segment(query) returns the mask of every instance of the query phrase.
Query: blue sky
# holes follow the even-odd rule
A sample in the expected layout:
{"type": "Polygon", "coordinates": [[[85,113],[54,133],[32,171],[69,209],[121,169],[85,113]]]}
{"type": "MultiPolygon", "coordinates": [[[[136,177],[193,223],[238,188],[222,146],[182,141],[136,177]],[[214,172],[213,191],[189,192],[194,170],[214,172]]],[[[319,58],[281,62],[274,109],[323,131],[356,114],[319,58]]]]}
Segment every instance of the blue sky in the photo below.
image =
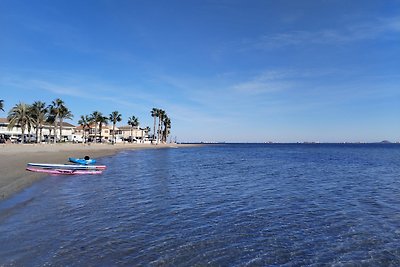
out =
{"type": "MultiPolygon", "coordinates": [[[[154,107],[165,109],[172,120],[172,134],[178,141],[277,142],[316,141],[322,142],[361,141],[371,142],[385,140],[400,141],[400,1],[334,0],[275,1],[271,0],[216,1],[204,0],[171,1],[99,0],[56,0],[42,1],[0,0],[0,99],[4,99],[5,111],[19,102],[32,103],[38,99],[49,103],[56,98],[62,98],[75,116],[72,123],[76,123],[80,116],[97,110],[106,115],[117,109],[123,116],[123,125],[131,115],[138,116],[141,126],[153,126],[150,110],[154,107]]],[[[0,118],[7,114],[0,111],[0,118]]]]}

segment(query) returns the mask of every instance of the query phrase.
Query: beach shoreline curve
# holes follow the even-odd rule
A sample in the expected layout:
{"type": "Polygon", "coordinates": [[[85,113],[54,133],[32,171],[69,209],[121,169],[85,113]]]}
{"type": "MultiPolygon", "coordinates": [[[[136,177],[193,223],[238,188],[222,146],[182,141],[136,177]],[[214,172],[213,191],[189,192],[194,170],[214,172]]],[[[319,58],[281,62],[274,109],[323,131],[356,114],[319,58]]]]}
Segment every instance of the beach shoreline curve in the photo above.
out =
{"type": "Polygon", "coordinates": [[[69,157],[83,157],[87,155],[92,158],[96,158],[110,156],[124,150],[154,149],[173,148],[180,148],[198,146],[197,144],[159,144],[155,145],[149,144],[133,144],[129,143],[123,144],[78,144],[63,143],[59,144],[4,144],[0,145],[0,201],[4,200],[30,186],[35,182],[49,175],[37,173],[26,171],[26,166],[29,162],[52,163],[67,163],[69,157]]]}

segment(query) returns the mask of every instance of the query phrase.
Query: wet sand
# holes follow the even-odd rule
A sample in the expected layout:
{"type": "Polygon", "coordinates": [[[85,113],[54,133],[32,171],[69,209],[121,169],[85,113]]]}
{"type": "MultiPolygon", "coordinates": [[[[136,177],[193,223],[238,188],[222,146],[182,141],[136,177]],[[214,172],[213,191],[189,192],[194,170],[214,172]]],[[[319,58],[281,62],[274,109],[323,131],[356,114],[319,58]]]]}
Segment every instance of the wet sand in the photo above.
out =
{"type": "Polygon", "coordinates": [[[93,158],[102,157],[112,155],[122,150],[149,149],[157,149],[175,147],[185,147],[194,145],[178,144],[161,144],[157,145],[145,144],[118,144],[114,145],[108,144],[91,144],[89,145],[83,144],[8,144],[6,145],[0,145],[0,200],[5,199],[29,186],[36,181],[46,176],[46,174],[37,173],[26,171],[26,166],[28,162],[47,163],[68,163],[68,157],[77,157],[81,158],[87,155],[93,158]]]}

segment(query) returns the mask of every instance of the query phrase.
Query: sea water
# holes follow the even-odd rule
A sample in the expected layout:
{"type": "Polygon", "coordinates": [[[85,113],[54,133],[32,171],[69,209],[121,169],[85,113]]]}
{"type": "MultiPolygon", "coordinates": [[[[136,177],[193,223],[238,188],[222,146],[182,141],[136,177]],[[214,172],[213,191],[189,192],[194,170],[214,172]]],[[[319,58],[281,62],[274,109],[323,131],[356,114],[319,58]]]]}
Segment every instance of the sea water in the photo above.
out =
{"type": "Polygon", "coordinates": [[[394,144],[345,145],[327,144],[228,144],[211,146],[171,149],[124,151],[112,156],[99,159],[98,163],[108,165],[107,170],[102,175],[50,176],[11,198],[0,203],[0,266],[35,266],[39,265],[62,266],[194,266],[265,266],[274,265],[285,266],[356,265],[377,266],[400,266],[400,145],[394,144]]]}

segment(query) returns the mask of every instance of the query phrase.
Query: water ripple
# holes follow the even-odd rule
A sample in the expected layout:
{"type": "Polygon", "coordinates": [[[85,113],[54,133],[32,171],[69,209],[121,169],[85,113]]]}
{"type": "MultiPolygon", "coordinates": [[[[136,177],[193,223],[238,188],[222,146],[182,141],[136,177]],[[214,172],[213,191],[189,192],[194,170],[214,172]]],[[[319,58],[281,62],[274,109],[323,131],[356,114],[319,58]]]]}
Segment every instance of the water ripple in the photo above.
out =
{"type": "Polygon", "coordinates": [[[99,163],[108,165],[108,169],[101,176],[49,177],[17,196],[0,204],[0,266],[39,265],[110,266],[123,265],[178,266],[204,265],[219,266],[322,266],[364,265],[369,266],[399,266],[400,262],[400,184],[399,176],[400,146],[365,145],[227,145],[198,148],[126,151],[107,158],[99,159],[99,163]]]}

